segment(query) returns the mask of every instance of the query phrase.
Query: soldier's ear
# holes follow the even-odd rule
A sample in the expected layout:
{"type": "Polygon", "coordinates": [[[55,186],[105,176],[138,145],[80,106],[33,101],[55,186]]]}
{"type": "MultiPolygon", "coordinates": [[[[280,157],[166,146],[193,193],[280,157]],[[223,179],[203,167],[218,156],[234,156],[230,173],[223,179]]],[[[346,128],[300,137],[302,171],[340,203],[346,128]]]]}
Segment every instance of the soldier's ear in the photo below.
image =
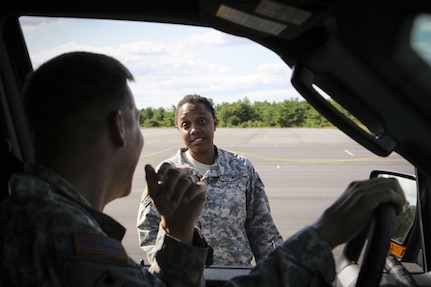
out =
{"type": "Polygon", "coordinates": [[[215,131],[218,123],[218,119],[216,118],[214,118],[214,131],[215,131]]]}
{"type": "Polygon", "coordinates": [[[121,148],[125,146],[126,144],[126,130],[124,118],[122,111],[119,110],[114,112],[110,115],[108,122],[109,122],[109,131],[110,137],[115,146],[117,146],[121,148]]]}

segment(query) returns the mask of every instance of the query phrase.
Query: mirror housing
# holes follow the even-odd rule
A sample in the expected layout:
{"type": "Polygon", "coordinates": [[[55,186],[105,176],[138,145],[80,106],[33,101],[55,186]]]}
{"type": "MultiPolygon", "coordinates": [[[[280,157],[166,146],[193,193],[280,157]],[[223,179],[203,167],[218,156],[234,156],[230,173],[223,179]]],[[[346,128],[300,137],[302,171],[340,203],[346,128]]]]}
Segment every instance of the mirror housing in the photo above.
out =
{"type": "Polygon", "coordinates": [[[370,175],[370,178],[384,177],[387,178],[393,178],[397,179],[403,190],[407,201],[402,211],[395,219],[392,236],[391,237],[390,252],[399,259],[403,258],[406,248],[406,241],[414,223],[415,223],[418,203],[418,194],[416,176],[412,174],[383,170],[373,170],[370,175]]]}

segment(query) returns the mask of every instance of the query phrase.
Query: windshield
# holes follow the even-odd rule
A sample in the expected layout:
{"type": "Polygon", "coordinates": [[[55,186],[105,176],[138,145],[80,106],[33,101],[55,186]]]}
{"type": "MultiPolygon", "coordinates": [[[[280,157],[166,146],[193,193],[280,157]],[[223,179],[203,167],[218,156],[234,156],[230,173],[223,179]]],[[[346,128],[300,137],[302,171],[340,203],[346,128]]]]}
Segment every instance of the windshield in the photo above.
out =
{"type": "MultiPolygon", "coordinates": [[[[34,69],[48,59],[64,52],[82,50],[108,54],[116,58],[126,65],[134,75],[135,81],[130,84],[137,106],[141,113],[140,123],[145,142],[141,158],[135,173],[131,195],[108,205],[105,211],[126,226],[127,230],[123,243],[130,256],[138,262],[142,259],[148,263],[144,251],[140,248],[137,237],[136,222],[141,197],[145,192],[145,176],[144,165],[148,163],[155,167],[162,161],[173,155],[184,145],[175,127],[174,118],[175,106],[184,95],[197,94],[208,97],[215,108],[218,121],[214,142],[217,147],[248,157],[261,177],[275,223],[284,239],[315,220],[329,204],[334,201],[352,180],[367,179],[372,169],[391,169],[414,174],[414,168],[396,152],[385,158],[376,156],[345,135],[312,108],[290,84],[291,70],[275,53],[247,39],[226,34],[210,28],[136,22],[61,18],[23,17],[20,20],[34,69]]],[[[413,41],[424,58],[430,60],[429,16],[420,22],[413,41]]]]}

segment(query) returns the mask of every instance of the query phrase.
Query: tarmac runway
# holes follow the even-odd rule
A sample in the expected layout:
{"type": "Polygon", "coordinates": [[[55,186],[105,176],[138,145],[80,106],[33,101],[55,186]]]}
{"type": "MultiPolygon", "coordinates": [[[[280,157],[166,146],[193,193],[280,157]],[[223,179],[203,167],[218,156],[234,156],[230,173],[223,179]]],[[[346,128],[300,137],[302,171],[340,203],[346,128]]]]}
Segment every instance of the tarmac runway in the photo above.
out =
{"type": "MultiPolygon", "coordinates": [[[[250,159],[264,182],[275,222],[282,236],[286,239],[301,228],[314,222],[319,216],[345,189],[351,181],[367,179],[371,171],[375,169],[382,169],[414,173],[414,168],[405,160],[397,154],[392,154],[384,158],[375,155],[367,150],[337,129],[273,128],[240,129],[218,128],[215,133],[215,143],[218,147],[242,154],[250,159]]],[[[136,218],[141,195],[146,186],[144,167],[147,163],[155,166],[165,159],[173,155],[182,144],[176,128],[153,128],[141,130],[144,136],[144,146],[141,157],[135,172],[132,191],[128,197],[118,199],[109,204],[104,211],[124,225],[127,229],[123,244],[129,255],[138,262],[142,259],[146,260],[146,256],[139,246],[136,228],[136,218]]]]}

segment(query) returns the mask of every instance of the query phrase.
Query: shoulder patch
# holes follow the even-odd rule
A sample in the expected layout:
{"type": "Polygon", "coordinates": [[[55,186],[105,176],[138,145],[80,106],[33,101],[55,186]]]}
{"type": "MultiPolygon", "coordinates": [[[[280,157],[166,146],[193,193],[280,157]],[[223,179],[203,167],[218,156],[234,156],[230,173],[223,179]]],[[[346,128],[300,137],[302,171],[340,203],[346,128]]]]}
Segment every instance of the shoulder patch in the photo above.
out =
{"type": "Polygon", "coordinates": [[[114,260],[128,263],[129,259],[120,241],[114,239],[109,237],[98,234],[86,233],[73,233],[73,237],[74,247],[76,255],[80,256],[101,258],[114,260]]]}

